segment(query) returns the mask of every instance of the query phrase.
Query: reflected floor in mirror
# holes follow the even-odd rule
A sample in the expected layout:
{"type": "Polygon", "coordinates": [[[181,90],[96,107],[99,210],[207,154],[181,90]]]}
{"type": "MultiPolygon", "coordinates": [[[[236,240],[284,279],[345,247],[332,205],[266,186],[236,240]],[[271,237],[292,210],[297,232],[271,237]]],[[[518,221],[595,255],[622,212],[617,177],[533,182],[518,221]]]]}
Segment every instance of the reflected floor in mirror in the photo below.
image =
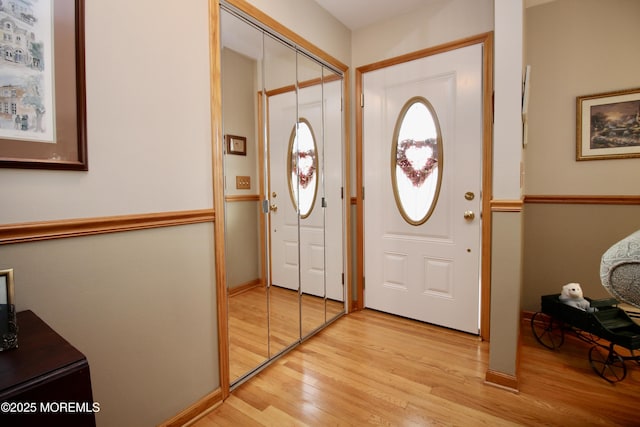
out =
{"type": "Polygon", "coordinates": [[[521,329],[520,393],[514,393],[484,384],[488,361],[488,344],[473,336],[365,309],[342,317],[329,327],[284,356],[253,378],[233,391],[227,400],[193,425],[198,427],[221,426],[262,426],[285,425],[306,426],[349,425],[415,425],[566,426],[638,426],[638,397],[640,393],[640,366],[631,362],[626,380],[611,385],[593,372],[588,360],[589,345],[571,338],[557,351],[548,350],[536,342],[527,323],[521,329]]]}
{"type": "MultiPolygon", "coordinates": [[[[298,302],[299,295],[297,291],[274,286],[269,288],[271,310],[270,319],[267,318],[267,300],[265,287],[257,286],[229,296],[229,360],[230,378],[232,382],[249,372],[267,360],[269,356],[269,338],[271,356],[275,355],[300,339],[300,329],[299,322],[300,310],[298,302]]],[[[330,321],[344,311],[344,304],[340,301],[326,300],[326,314],[325,312],[325,299],[309,295],[302,295],[302,321],[303,333],[307,333],[320,327],[326,319],[330,321]]]]}

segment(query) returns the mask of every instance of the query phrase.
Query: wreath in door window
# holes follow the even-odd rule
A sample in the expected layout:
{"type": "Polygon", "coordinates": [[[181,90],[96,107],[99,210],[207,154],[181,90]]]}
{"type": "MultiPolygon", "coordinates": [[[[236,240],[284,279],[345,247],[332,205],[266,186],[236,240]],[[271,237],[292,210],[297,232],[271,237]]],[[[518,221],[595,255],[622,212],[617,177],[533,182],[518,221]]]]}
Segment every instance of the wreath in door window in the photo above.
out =
{"type": "Polygon", "coordinates": [[[314,206],[317,193],[318,183],[317,169],[318,170],[317,146],[314,134],[310,124],[306,119],[301,118],[292,130],[289,142],[287,166],[287,174],[291,199],[295,210],[298,212],[301,218],[305,218],[309,216],[314,206]]]}
{"type": "Polygon", "coordinates": [[[420,225],[426,222],[432,214],[437,204],[442,179],[443,161],[443,145],[438,118],[432,105],[424,97],[413,97],[406,102],[397,119],[391,146],[391,179],[394,196],[398,210],[405,221],[412,225],[420,225]]]}

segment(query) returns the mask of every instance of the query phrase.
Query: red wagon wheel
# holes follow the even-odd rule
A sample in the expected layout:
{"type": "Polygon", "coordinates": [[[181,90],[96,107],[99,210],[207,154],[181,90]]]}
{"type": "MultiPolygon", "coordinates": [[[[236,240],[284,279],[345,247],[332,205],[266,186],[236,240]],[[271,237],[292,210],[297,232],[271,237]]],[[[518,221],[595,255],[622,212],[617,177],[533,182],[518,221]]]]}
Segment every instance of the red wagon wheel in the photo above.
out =
{"type": "Polygon", "coordinates": [[[536,312],[531,319],[531,327],[533,334],[538,342],[549,349],[555,349],[561,346],[564,341],[564,331],[561,322],[546,314],[541,312],[536,312]]]}

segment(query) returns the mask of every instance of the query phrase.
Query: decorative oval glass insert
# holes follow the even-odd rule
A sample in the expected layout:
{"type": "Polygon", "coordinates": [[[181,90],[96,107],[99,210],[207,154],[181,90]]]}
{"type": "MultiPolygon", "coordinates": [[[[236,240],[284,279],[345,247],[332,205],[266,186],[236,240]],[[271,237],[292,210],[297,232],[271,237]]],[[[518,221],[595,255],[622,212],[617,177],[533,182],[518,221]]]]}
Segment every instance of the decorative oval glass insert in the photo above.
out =
{"type": "Polygon", "coordinates": [[[318,186],[317,171],[318,167],[317,146],[313,132],[309,123],[306,119],[301,118],[297,124],[297,133],[295,125],[292,131],[289,141],[288,158],[287,162],[288,168],[287,174],[291,199],[294,206],[301,218],[307,218],[314,207],[318,186]]]}
{"type": "Polygon", "coordinates": [[[424,97],[413,97],[404,105],[396,122],[391,151],[391,170],[392,186],[396,204],[402,216],[409,224],[420,225],[427,221],[436,206],[441,184],[443,163],[443,149],[439,123],[433,107],[424,97]]]}

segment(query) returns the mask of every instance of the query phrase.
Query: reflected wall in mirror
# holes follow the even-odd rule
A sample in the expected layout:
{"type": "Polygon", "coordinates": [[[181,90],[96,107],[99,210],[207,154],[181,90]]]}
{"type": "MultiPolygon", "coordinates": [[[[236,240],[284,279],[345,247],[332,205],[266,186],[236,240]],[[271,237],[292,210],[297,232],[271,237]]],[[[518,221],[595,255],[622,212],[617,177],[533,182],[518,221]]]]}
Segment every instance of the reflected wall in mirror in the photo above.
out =
{"type": "Polygon", "coordinates": [[[225,236],[226,270],[228,300],[229,352],[234,355],[229,360],[230,381],[238,379],[268,360],[268,309],[266,271],[264,257],[264,243],[262,218],[260,202],[264,195],[261,189],[261,174],[262,154],[258,121],[258,93],[261,86],[262,49],[263,33],[229,13],[221,13],[222,42],[221,53],[221,72],[223,127],[225,134],[246,136],[245,146],[246,156],[230,155],[229,151],[224,155],[225,191],[225,236]],[[249,177],[249,188],[236,188],[237,176],[249,177]]]}
{"type": "Polygon", "coordinates": [[[13,269],[0,270],[0,351],[6,351],[17,347],[17,330],[16,315],[14,299],[14,292],[13,269]]]}
{"type": "Polygon", "coordinates": [[[343,113],[342,108],[343,76],[262,26],[223,0],[221,4],[221,69],[223,134],[246,135],[246,156],[224,156],[225,191],[225,239],[228,317],[230,384],[239,384],[275,357],[291,348],[345,312],[344,278],[344,214],[347,206],[343,196],[343,113]],[[234,187],[238,175],[250,177],[250,189],[234,187]]]}

